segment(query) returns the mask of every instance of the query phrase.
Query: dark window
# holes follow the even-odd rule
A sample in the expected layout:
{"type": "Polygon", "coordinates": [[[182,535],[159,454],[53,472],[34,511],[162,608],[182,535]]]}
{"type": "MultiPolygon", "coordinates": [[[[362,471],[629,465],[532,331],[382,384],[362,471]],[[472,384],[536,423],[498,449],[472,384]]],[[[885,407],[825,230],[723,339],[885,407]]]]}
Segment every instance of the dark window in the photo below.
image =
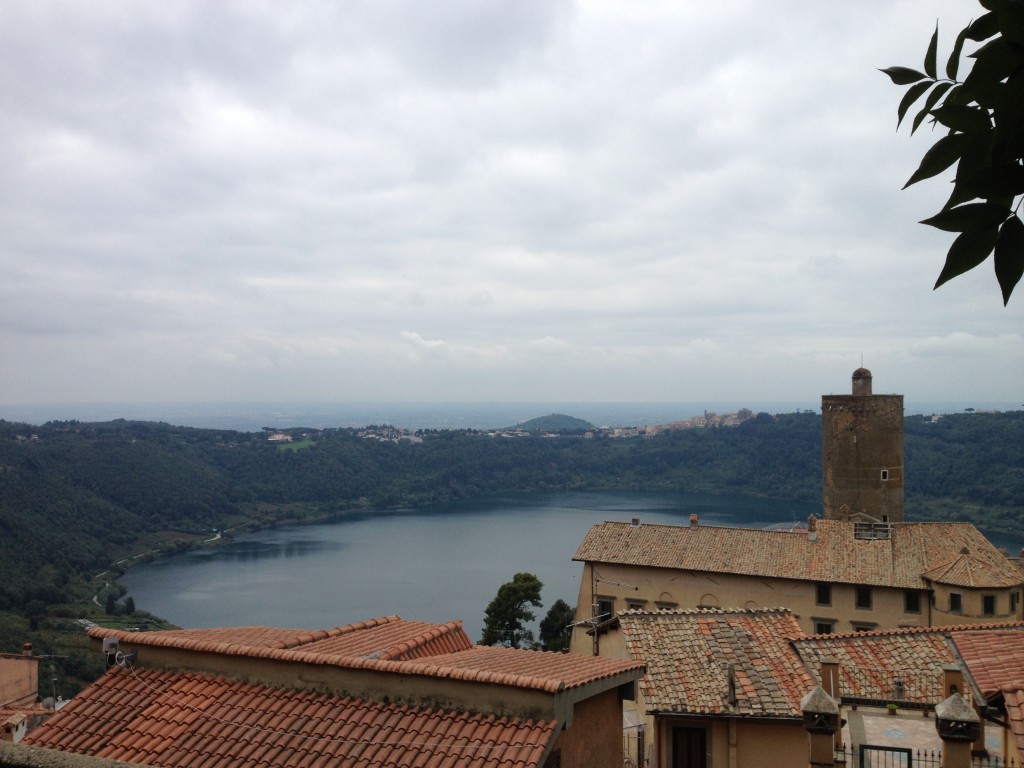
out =
{"type": "Polygon", "coordinates": [[[949,598],[949,612],[952,614],[962,614],[962,595],[958,593],[950,593],[949,598]]]}
{"type": "Polygon", "coordinates": [[[884,481],[888,481],[889,477],[889,470],[887,469],[882,469],[881,472],[881,480],[884,481]]]}
{"type": "Polygon", "coordinates": [[[704,728],[682,727],[672,728],[672,759],[671,764],[672,768],[707,768],[707,732],[704,728]]]}
{"type": "Polygon", "coordinates": [[[920,613],[921,609],[920,593],[910,590],[904,592],[905,613],[920,613]]]}
{"type": "Polygon", "coordinates": [[[982,601],[983,603],[983,615],[988,616],[992,616],[996,614],[996,595],[983,595],[982,601]]]}
{"type": "Polygon", "coordinates": [[[826,583],[818,583],[816,586],[816,604],[821,605],[831,605],[832,601],[831,590],[831,585],[826,583]]]}
{"type": "Polygon", "coordinates": [[[667,601],[655,601],[655,605],[658,610],[673,610],[678,608],[678,603],[667,601]]]}
{"type": "Polygon", "coordinates": [[[871,588],[860,586],[856,588],[855,607],[861,609],[870,609],[872,606],[872,593],[871,588]]]}
{"type": "Polygon", "coordinates": [[[645,610],[647,601],[643,600],[631,599],[627,599],[627,608],[630,610],[645,610]]]}
{"type": "Polygon", "coordinates": [[[829,634],[833,632],[835,622],[830,620],[815,620],[814,625],[814,634],[829,634]]]}
{"type": "Polygon", "coordinates": [[[610,597],[596,597],[596,621],[601,622],[609,620],[614,616],[614,598],[610,597]]]}
{"type": "Polygon", "coordinates": [[[1010,592],[1010,612],[1014,614],[1017,610],[1019,596],[1019,592],[1010,592]]]}

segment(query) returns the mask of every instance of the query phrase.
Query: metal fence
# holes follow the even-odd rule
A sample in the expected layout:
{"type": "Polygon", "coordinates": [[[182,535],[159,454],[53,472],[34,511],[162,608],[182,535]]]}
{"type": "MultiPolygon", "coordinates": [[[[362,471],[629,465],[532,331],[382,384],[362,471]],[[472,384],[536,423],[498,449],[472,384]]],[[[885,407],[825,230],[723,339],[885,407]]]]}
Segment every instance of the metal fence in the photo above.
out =
{"type": "MultiPolygon", "coordinates": [[[[835,763],[836,767],[855,768],[941,768],[942,764],[941,750],[916,750],[905,748],[886,747],[868,744],[863,745],[843,745],[835,751],[835,763]]],[[[1016,760],[1004,761],[998,757],[978,755],[971,757],[971,768],[1020,768],[1016,760]]]]}

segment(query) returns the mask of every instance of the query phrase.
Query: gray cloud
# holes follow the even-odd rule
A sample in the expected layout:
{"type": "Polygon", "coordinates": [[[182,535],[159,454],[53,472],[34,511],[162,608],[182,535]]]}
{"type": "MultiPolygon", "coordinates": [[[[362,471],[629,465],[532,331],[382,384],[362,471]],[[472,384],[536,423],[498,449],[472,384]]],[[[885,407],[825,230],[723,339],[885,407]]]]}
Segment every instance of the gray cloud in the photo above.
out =
{"type": "Polygon", "coordinates": [[[191,399],[612,400],[803,399],[843,385],[862,353],[884,389],[938,399],[1019,400],[1021,301],[1003,310],[988,266],[931,292],[949,238],[913,223],[942,204],[942,184],[898,190],[933,137],[893,133],[899,94],[875,68],[920,59],[936,14],[947,46],[974,9],[954,1],[834,4],[728,2],[715,8],[680,3],[444,2],[85,4],[43,0],[8,5],[0,35],[0,271],[0,354],[13,363],[0,385],[0,402],[191,399]]]}

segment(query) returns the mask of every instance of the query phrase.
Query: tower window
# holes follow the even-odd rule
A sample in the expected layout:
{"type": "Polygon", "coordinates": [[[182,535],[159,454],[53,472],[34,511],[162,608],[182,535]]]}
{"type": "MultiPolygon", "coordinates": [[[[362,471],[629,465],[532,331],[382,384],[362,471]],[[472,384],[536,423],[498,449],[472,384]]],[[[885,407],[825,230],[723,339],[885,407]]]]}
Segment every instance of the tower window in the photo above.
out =
{"type": "Polygon", "coordinates": [[[882,469],[881,472],[881,481],[888,481],[889,479],[889,470],[887,469],[882,469]]]}

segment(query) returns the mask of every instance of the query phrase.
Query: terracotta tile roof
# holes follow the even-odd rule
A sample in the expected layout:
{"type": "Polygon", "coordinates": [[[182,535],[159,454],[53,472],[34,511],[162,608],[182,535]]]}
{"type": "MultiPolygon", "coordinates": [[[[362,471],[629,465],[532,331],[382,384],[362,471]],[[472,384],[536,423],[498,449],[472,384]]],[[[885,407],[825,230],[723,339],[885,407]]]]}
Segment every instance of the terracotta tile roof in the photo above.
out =
{"type": "Polygon", "coordinates": [[[822,659],[833,659],[839,663],[839,692],[842,697],[886,701],[895,699],[894,683],[898,678],[904,686],[903,701],[934,704],[943,700],[942,665],[956,664],[965,669],[981,691],[995,690],[1014,680],[1024,680],[1021,667],[1024,662],[1024,623],[999,623],[940,628],[934,627],[819,635],[792,639],[792,645],[819,680],[822,659]]]}
{"type": "Polygon", "coordinates": [[[822,659],[833,659],[839,663],[839,693],[840,697],[886,702],[896,700],[896,679],[904,685],[901,701],[935,704],[942,700],[942,665],[956,663],[956,656],[948,640],[948,632],[941,629],[921,629],[864,632],[847,634],[818,635],[803,639],[793,639],[793,646],[820,682],[822,659]]]}
{"type": "Polygon", "coordinates": [[[1024,690],[1024,625],[1014,625],[1004,629],[957,629],[950,632],[951,638],[980,692],[987,701],[1005,690],[1024,690]]]}
{"type": "Polygon", "coordinates": [[[524,768],[538,765],[556,734],[557,723],[433,710],[288,689],[280,689],[191,674],[114,667],[44,724],[29,733],[23,743],[152,766],[217,766],[221,768],[248,766],[312,767],[346,765],[374,768],[389,766],[524,768]]]}
{"type": "Polygon", "coordinates": [[[817,521],[817,540],[809,539],[806,531],[797,532],[710,526],[633,525],[625,522],[605,522],[592,527],[574,556],[574,560],[766,577],[919,589],[928,588],[922,576],[928,573],[943,579],[971,579],[971,587],[1007,587],[1024,583],[1024,575],[970,523],[894,523],[891,540],[855,538],[853,522],[837,520],[817,521]],[[969,566],[950,567],[965,548],[969,553],[969,566]]]}
{"type": "Polygon", "coordinates": [[[618,615],[630,655],[647,663],[647,672],[640,685],[648,712],[703,714],[727,714],[735,716],[800,718],[800,698],[814,688],[815,682],[786,641],[786,637],[802,635],[798,622],[788,610],[736,610],[709,609],[692,611],[626,611],[618,615]],[[735,703],[730,703],[729,665],[734,669],[735,703]]]}
{"type": "Polygon", "coordinates": [[[473,646],[457,621],[442,625],[405,621],[393,616],[327,630],[278,630],[262,627],[159,631],[137,633],[98,627],[89,630],[91,638],[116,637],[126,644],[172,647],[198,652],[275,659],[412,675],[447,678],[555,692],[623,674],[635,674],[643,664],[629,661],[526,651],[516,649],[473,646]]]}
{"type": "MultiPolygon", "coordinates": [[[[345,657],[367,657],[402,660],[467,649],[473,645],[459,621],[440,624],[404,620],[397,616],[388,616],[324,630],[288,629],[258,626],[171,630],[144,633],[147,644],[176,644],[191,642],[212,646],[217,645],[236,646],[248,648],[299,649],[310,652],[345,657]]],[[[134,633],[131,638],[142,636],[134,633]]]]}

